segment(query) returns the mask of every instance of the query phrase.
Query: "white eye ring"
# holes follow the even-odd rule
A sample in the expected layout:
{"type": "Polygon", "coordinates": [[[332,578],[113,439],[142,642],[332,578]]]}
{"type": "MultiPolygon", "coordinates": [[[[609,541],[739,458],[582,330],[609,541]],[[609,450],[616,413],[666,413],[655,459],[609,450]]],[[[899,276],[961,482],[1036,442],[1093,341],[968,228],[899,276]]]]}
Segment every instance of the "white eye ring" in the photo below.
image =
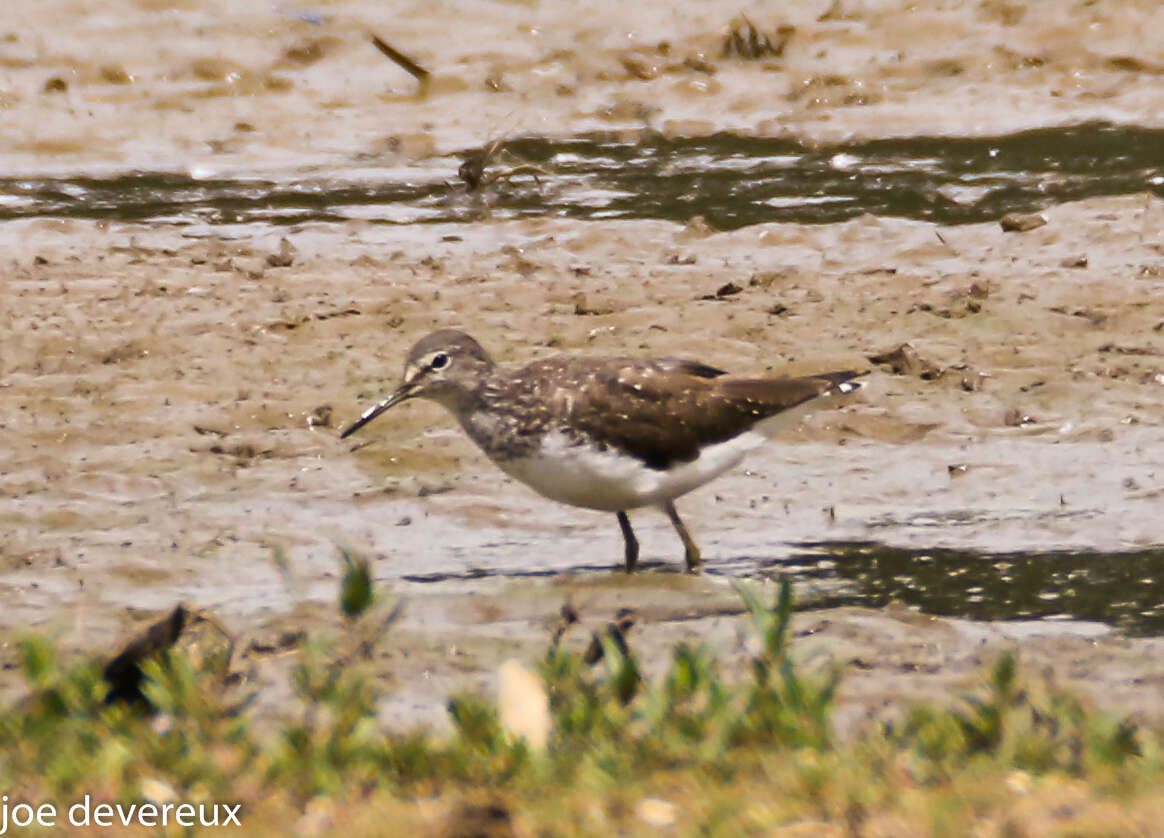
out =
{"type": "Polygon", "coordinates": [[[437,352],[432,358],[430,362],[430,368],[434,370],[438,370],[442,369],[448,365],[450,358],[448,354],[444,352],[437,352]]]}

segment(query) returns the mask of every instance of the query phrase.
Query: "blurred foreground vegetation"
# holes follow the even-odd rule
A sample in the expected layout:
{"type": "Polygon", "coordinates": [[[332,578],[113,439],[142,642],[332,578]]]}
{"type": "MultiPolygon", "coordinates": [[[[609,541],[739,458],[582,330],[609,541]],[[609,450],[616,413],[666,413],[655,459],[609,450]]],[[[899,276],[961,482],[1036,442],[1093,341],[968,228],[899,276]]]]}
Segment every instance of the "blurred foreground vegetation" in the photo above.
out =
{"type": "MultiPolygon", "coordinates": [[[[709,649],[677,645],[664,678],[645,682],[633,651],[616,631],[598,636],[585,656],[551,641],[526,697],[536,711],[511,710],[491,698],[462,694],[449,700],[453,734],[386,732],[377,721],[379,686],[366,665],[367,637],[346,654],[312,637],[302,649],[292,679],[299,706],[288,720],[263,726],[249,717],[246,689],[230,683],[229,655],[194,655],[178,646],[142,661],[140,701],[110,701],[100,662],[62,669],[51,641],[32,635],[21,642],[28,697],[0,715],[0,787],[10,800],[66,806],[88,794],[96,801],[242,802],[242,834],[518,836],[622,835],[935,836],[1090,838],[1164,834],[1164,774],[1160,732],[1138,727],[1022,677],[1011,654],[1003,653],[975,686],[945,706],[910,706],[847,741],[837,741],[830,726],[841,671],[804,672],[788,649],[791,589],[784,581],[773,604],[738,586],[751,615],[751,671],[743,681],[722,678],[709,649]],[[543,745],[536,727],[538,701],[547,706],[543,745]]],[[[348,553],[340,602],[350,637],[357,638],[373,597],[365,563],[348,553]]],[[[136,834],[193,834],[200,829],[138,827],[136,834]]],[[[18,829],[10,824],[8,834],[65,834],[69,829],[18,829]]],[[[374,628],[387,629],[400,611],[396,608],[374,628]]],[[[127,834],[119,825],[100,834],[127,834]]]]}

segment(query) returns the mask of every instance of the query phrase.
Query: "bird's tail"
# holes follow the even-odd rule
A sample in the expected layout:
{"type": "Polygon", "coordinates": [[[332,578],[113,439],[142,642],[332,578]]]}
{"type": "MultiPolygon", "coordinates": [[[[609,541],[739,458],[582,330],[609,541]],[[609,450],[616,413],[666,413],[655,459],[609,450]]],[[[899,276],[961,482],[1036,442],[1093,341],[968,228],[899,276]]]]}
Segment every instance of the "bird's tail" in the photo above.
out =
{"type": "Polygon", "coordinates": [[[751,379],[721,380],[723,387],[735,391],[733,395],[746,397],[770,414],[755,425],[754,429],[770,438],[795,428],[812,415],[842,406],[853,401],[863,385],[857,378],[866,373],[845,371],[796,378],[776,379],[751,379]]]}

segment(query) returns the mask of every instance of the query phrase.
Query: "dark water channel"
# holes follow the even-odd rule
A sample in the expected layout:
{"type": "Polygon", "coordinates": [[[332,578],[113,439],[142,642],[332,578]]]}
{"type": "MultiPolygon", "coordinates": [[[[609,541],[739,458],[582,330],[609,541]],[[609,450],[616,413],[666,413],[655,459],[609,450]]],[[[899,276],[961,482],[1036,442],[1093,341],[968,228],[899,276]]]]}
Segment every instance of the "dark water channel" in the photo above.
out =
{"type": "Polygon", "coordinates": [[[857,605],[876,608],[895,601],[917,606],[925,613],[993,620],[1030,619],[1077,619],[1107,623],[1129,635],[1164,635],[1164,547],[1115,554],[1068,551],[987,554],[951,549],[900,549],[873,542],[822,542],[801,545],[805,551],[771,569],[786,572],[794,579],[842,581],[813,602],[813,606],[857,605]]]}
{"type": "Polygon", "coordinates": [[[647,218],[683,221],[701,215],[713,228],[726,230],[764,222],[834,223],[865,213],[957,224],[991,221],[1013,211],[1032,211],[1086,197],[1151,191],[1164,197],[1164,131],[1099,123],[984,138],[930,137],[879,140],[832,146],[808,146],[793,139],[766,139],[730,134],[674,139],[648,133],[629,140],[613,133],[559,139],[513,138],[484,167],[486,185],[472,191],[457,173],[463,161],[481,156],[480,148],[388,169],[380,180],[375,159],[279,179],[194,177],[186,173],[130,172],[107,178],[0,178],[0,220],[43,217],[208,224],[264,223],[276,225],[354,219],[393,224],[471,222],[487,214],[494,219],[553,216],[582,220],[647,218]]]}

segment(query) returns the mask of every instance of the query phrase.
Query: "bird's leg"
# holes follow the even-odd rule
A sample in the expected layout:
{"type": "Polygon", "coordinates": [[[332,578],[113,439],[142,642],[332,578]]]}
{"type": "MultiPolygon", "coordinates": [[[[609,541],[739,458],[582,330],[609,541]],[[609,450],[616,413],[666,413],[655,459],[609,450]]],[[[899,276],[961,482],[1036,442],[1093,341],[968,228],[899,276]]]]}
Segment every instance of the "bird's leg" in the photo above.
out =
{"type": "Polygon", "coordinates": [[[625,547],[625,567],[628,574],[634,571],[638,559],[639,549],[639,545],[632,528],[628,517],[625,511],[618,511],[617,516],[620,528],[624,539],[625,547]]]}
{"type": "Polygon", "coordinates": [[[663,506],[663,508],[684,545],[687,569],[688,573],[698,573],[700,568],[701,556],[699,548],[695,543],[679,516],[673,502],[667,501],[663,506]]]}

